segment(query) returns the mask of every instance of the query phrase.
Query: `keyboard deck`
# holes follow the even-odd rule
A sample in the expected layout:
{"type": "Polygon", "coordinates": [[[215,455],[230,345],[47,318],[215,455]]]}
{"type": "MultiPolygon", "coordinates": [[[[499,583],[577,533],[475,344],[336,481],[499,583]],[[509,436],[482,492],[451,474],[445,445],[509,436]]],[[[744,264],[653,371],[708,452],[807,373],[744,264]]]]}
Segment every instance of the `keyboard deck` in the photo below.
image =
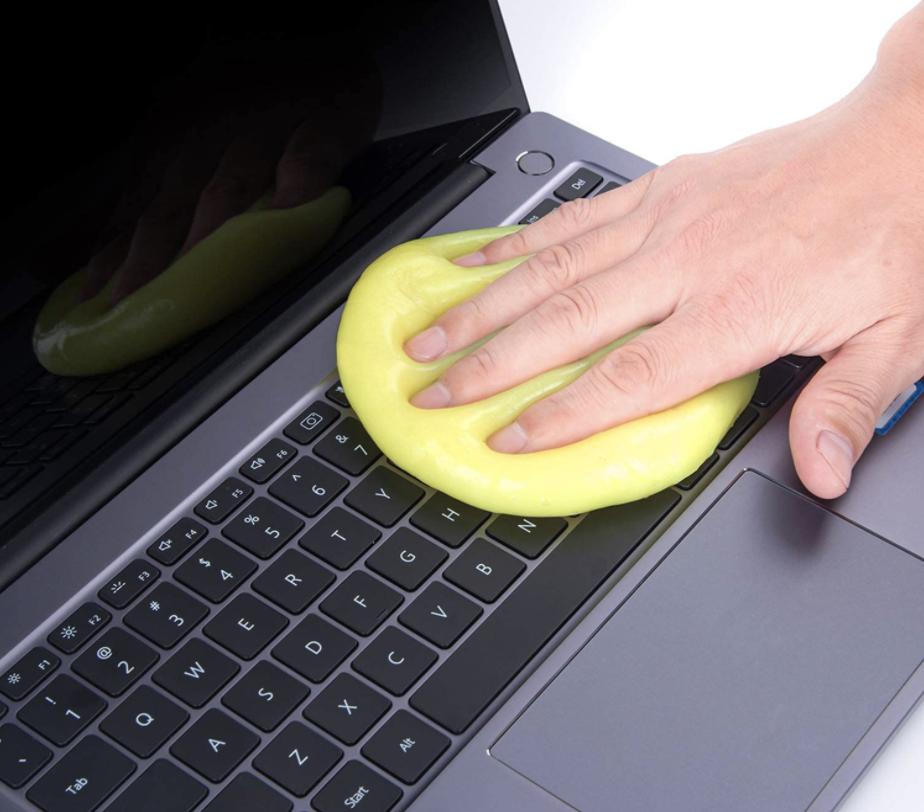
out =
{"type": "MultiPolygon", "coordinates": [[[[202,807],[212,812],[358,809],[367,812],[404,809],[465,744],[497,700],[643,541],[662,531],[810,369],[806,358],[778,361],[764,372],[756,396],[709,460],[686,481],[644,500],[574,518],[538,518],[492,515],[434,491],[390,464],[367,435],[333,376],[309,394],[302,412],[255,448],[248,446],[207,491],[191,495],[181,518],[138,542],[135,558],[88,587],[79,607],[35,633],[30,650],[0,671],[0,791],[47,812],[185,812],[202,807]]],[[[573,180],[580,195],[604,188],[603,177],[584,169],[558,188],[560,200],[573,180]]]]}

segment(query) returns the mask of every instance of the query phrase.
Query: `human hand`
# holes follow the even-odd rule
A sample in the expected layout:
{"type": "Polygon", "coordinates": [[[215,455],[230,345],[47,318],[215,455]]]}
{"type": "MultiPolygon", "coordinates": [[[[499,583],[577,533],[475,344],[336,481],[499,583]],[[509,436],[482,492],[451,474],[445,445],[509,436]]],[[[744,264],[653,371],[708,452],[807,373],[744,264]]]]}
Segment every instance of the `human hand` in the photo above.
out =
{"type": "Polygon", "coordinates": [[[569,202],[539,221],[455,262],[470,267],[534,255],[469,300],[448,311],[404,346],[410,358],[425,362],[457,351],[503,329],[410,401],[421,408],[439,408],[478,401],[590,353],[639,326],[656,325],[605,357],[575,382],[525,410],[515,422],[489,438],[490,447],[505,453],[526,453],[572,443],[613,426],[667,408],[787,354],[820,355],[827,361],[798,397],[790,420],[790,443],[797,472],[808,489],[821,498],[835,498],[848,488],[853,466],[871,438],[876,421],[896,394],[924,375],[924,64],[920,56],[924,22],[921,6],[894,27],[883,44],[876,67],[850,96],[812,118],[750,138],[714,153],[681,157],[620,189],[592,199],[569,202]]]}

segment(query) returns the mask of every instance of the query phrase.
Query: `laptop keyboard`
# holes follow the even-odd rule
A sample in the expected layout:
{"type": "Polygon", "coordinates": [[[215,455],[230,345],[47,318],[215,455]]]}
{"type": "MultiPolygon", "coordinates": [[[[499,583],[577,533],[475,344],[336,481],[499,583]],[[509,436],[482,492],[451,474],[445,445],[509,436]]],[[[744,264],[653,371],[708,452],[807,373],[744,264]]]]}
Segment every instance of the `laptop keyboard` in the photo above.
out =
{"type": "Polygon", "coordinates": [[[137,393],[155,379],[173,363],[173,357],[162,357],[140,363],[114,374],[89,378],[59,377],[43,371],[37,364],[34,371],[0,406],[0,501],[8,499],[96,427],[124,406],[137,393]]]}
{"type": "MultiPolygon", "coordinates": [[[[405,474],[382,455],[353,413],[339,382],[321,389],[297,417],[256,449],[237,459],[218,485],[191,497],[181,518],[158,530],[132,560],[91,588],[80,606],[37,634],[33,647],[0,675],[0,782],[45,812],[157,812],[291,810],[384,812],[405,807],[471,736],[491,705],[645,539],[665,527],[757,423],[807,371],[805,358],[773,364],[749,407],[701,469],[678,486],[637,502],[564,519],[490,515],[433,490],[405,474]]],[[[603,178],[584,169],[554,192],[563,200],[565,185],[600,188],[603,178]]]]}

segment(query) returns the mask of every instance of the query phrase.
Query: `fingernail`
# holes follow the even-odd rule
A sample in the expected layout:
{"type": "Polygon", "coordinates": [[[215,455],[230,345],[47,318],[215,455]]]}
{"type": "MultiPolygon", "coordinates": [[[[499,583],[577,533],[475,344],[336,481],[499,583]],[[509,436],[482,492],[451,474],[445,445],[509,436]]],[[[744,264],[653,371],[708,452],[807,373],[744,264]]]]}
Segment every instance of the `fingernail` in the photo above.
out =
{"type": "Polygon", "coordinates": [[[829,465],[834,473],[842,482],[845,488],[849,487],[854,461],[853,449],[847,441],[838,435],[830,431],[824,430],[819,434],[816,446],[818,451],[829,465]]]}
{"type": "Polygon", "coordinates": [[[444,329],[438,326],[433,326],[416,335],[405,343],[404,348],[406,354],[418,361],[429,361],[437,359],[444,354],[447,348],[447,338],[444,329]]]}
{"type": "Polygon", "coordinates": [[[447,387],[438,381],[415,395],[410,401],[411,405],[419,408],[428,409],[433,409],[445,407],[450,404],[450,393],[447,387]]]}
{"type": "Polygon", "coordinates": [[[486,260],[484,255],[481,251],[477,251],[453,260],[453,263],[459,266],[466,267],[474,267],[484,265],[486,260]]]}
{"type": "Polygon", "coordinates": [[[491,449],[500,453],[512,454],[520,452],[525,447],[527,440],[527,435],[523,428],[515,421],[489,437],[487,443],[491,449]]]}

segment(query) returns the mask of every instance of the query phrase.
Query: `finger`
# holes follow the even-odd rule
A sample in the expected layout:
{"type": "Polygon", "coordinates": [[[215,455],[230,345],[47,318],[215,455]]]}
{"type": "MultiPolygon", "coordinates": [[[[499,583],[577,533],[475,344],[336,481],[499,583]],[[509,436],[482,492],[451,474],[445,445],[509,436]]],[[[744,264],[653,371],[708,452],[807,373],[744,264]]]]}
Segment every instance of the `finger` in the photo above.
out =
{"type": "Polygon", "coordinates": [[[549,246],[562,243],[627,215],[638,207],[653,180],[653,171],[640,178],[611,192],[589,199],[581,198],[565,203],[538,221],[515,233],[498,239],[484,246],[478,251],[454,260],[455,264],[470,267],[496,263],[521,256],[535,253],[549,246]]]}
{"type": "MultiPolygon", "coordinates": [[[[488,442],[492,449],[506,453],[529,452],[566,445],[615,426],[672,407],[722,382],[732,379],[770,362],[776,357],[773,348],[748,340],[750,326],[734,314],[691,302],[682,306],[664,322],[643,333],[607,355],[571,384],[525,410],[514,423],[493,435],[488,442]]],[[[767,331],[752,330],[758,336],[767,331]]]]}
{"type": "Polygon", "coordinates": [[[189,233],[181,250],[182,255],[226,222],[230,218],[247,210],[272,185],[275,160],[283,146],[283,139],[277,134],[263,132],[236,139],[230,145],[223,156],[214,175],[201,192],[189,233]]]}
{"type": "Polygon", "coordinates": [[[474,296],[446,312],[429,328],[407,342],[404,349],[410,357],[420,362],[433,360],[471,345],[485,336],[516,321],[532,311],[552,296],[625,261],[635,254],[648,238],[653,224],[650,218],[636,211],[626,217],[584,234],[566,243],[547,247],[491,284],[474,296]]]}
{"type": "Polygon", "coordinates": [[[834,498],[844,493],[850,484],[853,468],[872,437],[876,423],[894,398],[924,374],[924,365],[908,349],[921,344],[889,322],[880,322],[844,344],[832,360],[821,368],[803,390],[793,408],[790,423],[790,444],[797,473],[807,489],[820,498],[834,498]]]}
{"type": "Polygon", "coordinates": [[[616,339],[640,327],[661,322],[671,314],[676,306],[677,296],[665,274],[647,257],[594,276],[556,293],[445,372],[437,383],[416,395],[411,402],[422,409],[460,405],[483,399],[530,379],[544,372],[585,357],[616,339]]]}
{"type": "Polygon", "coordinates": [[[276,169],[276,188],[271,206],[275,208],[290,208],[316,199],[336,182],[348,161],[347,151],[338,139],[332,138],[316,121],[312,120],[300,125],[290,139],[276,169]]]}
{"type": "Polygon", "coordinates": [[[160,191],[137,223],[128,253],[112,292],[110,303],[114,305],[159,275],[177,256],[188,233],[200,191],[214,171],[219,152],[213,157],[203,148],[195,148],[177,160],[171,168],[160,191]]]}

